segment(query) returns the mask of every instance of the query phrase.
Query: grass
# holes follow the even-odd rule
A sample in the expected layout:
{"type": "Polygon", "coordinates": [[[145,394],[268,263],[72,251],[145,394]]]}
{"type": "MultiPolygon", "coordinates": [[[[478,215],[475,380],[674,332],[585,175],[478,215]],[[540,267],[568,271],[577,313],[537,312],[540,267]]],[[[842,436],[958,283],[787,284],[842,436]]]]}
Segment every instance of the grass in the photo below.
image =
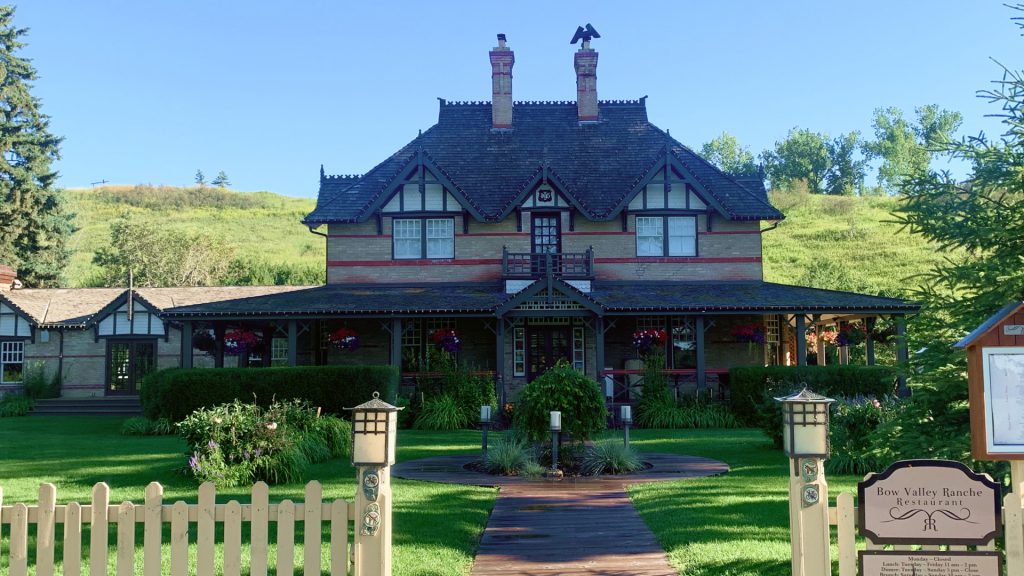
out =
{"type": "MultiPolygon", "coordinates": [[[[155,480],[164,486],[164,502],[180,500],[195,504],[197,484],[174,471],[185,464],[185,443],[177,436],[149,437],[128,437],[119,435],[123,417],[32,417],[0,419],[0,482],[5,506],[18,502],[36,504],[39,484],[49,481],[57,486],[59,502],[90,502],[92,485],[102,481],[111,485],[111,503],[129,500],[141,504],[146,484],[155,480]]],[[[494,489],[418,482],[394,479],[394,563],[396,575],[466,575],[495,498],[494,489]]],[[[471,431],[448,432],[443,434],[404,430],[399,435],[398,460],[404,460],[454,453],[478,451],[479,433],[471,431]]],[[[317,479],[323,484],[324,500],[353,499],[356,484],[354,469],[345,461],[336,460],[312,466],[304,480],[317,479]]],[[[271,501],[303,500],[304,482],[271,487],[271,501]]],[[[240,488],[218,490],[218,502],[250,501],[249,491],[240,488]]],[[[5,533],[0,548],[0,574],[6,573],[9,550],[5,533]]],[[[301,525],[296,526],[296,542],[301,542],[301,525]]],[[[166,571],[169,547],[164,545],[166,571]]],[[[141,547],[135,560],[141,563],[141,547]]],[[[113,563],[107,571],[113,573],[113,563]]]]}
{"type": "MultiPolygon", "coordinates": [[[[631,445],[641,452],[663,452],[701,456],[726,461],[732,470],[725,476],[647,484],[631,487],[629,492],[635,506],[668,554],[670,561],[679,572],[688,576],[787,576],[791,573],[789,536],[787,460],[781,451],[770,448],[766,437],[759,430],[743,429],[723,430],[636,430],[631,433],[631,445]]],[[[859,477],[830,475],[828,480],[831,505],[839,492],[855,490],[859,477]]]]}

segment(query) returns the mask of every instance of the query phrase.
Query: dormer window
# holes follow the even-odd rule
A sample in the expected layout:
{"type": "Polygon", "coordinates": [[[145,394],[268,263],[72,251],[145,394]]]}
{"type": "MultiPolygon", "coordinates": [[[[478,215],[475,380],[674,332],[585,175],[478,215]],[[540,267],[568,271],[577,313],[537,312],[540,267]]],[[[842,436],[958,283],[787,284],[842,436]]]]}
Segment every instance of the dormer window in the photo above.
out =
{"type": "Polygon", "coordinates": [[[696,233],[696,216],[691,216],[636,216],[636,244],[637,256],[657,257],[668,256],[697,256],[696,233]]]}
{"type": "Polygon", "coordinates": [[[420,219],[394,219],[393,224],[393,247],[394,259],[449,259],[454,258],[454,218],[422,218],[420,219]]]}

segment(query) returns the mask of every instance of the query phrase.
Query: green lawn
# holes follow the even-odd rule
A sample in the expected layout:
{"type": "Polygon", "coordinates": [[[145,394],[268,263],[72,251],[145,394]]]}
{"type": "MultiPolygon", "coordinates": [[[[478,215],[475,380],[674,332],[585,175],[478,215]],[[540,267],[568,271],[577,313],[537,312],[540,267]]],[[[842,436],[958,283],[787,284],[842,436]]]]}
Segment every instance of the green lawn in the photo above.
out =
{"type": "MultiPolygon", "coordinates": [[[[641,485],[629,490],[636,506],[667,551],[674,566],[685,576],[768,576],[789,574],[789,561],[786,460],[780,451],[769,449],[761,431],[745,429],[688,431],[637,430],[632,433],[633,445],[639,450],[698,455],[723,460],[733,468],[726,476],[641,485]]],[[[0,418],[0,485],[4,490],[4,503],[35,502],[40,482],[56,483],[60,501],[88,502],[92,484],[103,480],[112,486],[112,502],[141,501],[145,484],[155,480],[165,486],[165,500],[195,501],[196,484],[173,471],[184,464],[184,444],[176,437],[120,437],[120,418],[0,418]]],[[[467,574],[477,544],[494,502],[495,490],[409,481],[395,480],[395,574],[467,574]]],[[[399,461],[452,453],[472,453],[478,448],[479,432],[437,433],[403,430],[399,434],[399,461]]],[[[352,498],[355,489],[354,472],[347,462],[334,461],[312,467],[307,477],[323,482],[325,499],[352,498]]],[[[271,500],[302,499],[302,484],[271,487],[271,500]]],[[[832,499],[841,490],[853,490],[858,478],[843,476],[829,478],[832,499]]],[[[250,501],[246,490],[221,490],[218,501],[250,501]]],[[[7,541],[2,542],[0,573],[6,573],[7,541]]]]}

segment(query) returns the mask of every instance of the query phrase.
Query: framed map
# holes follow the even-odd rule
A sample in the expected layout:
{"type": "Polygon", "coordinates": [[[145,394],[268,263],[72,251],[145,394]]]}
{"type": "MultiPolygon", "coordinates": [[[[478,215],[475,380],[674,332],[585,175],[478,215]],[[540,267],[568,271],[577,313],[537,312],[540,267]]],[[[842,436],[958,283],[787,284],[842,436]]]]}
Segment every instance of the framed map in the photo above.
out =
{"type": "Polygon", "coordinates": [[[984,347],[982,353],[984,383],[986,436],[985,441],[987,451],[991,454],[1017,454],[1024,453],[1024,347],[984,347]]]}

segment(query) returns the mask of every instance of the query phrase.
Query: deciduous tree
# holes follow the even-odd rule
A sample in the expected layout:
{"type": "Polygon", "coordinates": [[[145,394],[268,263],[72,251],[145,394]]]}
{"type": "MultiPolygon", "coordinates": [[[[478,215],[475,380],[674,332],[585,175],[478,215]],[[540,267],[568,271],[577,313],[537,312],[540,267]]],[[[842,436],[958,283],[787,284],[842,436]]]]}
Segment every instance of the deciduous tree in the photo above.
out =
{"type": "Polygon", "coordinates": [[[754,156],[747,147],[740,146],[736,138],[724,130],[721,135],[702,145],[701,152],[702,157],[724,171],[733,174],[751,174],[759,172],[754,156]]]}
{"type": "Polygon", "coordinates": [[[41,113],[39,100],[31,94],[32,81],[36,79],[36,73],[29,60],[18,57],[17,53],[25,45],[20,41],[27,31],[15,27],[13,21],[15,10],[13,6],[0,6],[0,132],[0,262],[16,267],[21,278],[30,287],[46,287],[60,284],[62,271],[66,266],[71,253],[66,243],[74,231],[73,214],[68,212],[62,191],[55,188],[57,172],[51,169],[51,163],[59,158],[59,146],[62,139],[49,133],[49,117],[41,113]]]}
{"type": "Polygon", "coordinates": [[[810,191],[814,193],[823,193],[825,186],[825,178],[831,166],[831,160],[827,143],[827,136],[806,129],[792,128],[784,140],[776,143],[774,150],[765,151],[762,156],[772,188],[787,189],[794,180],[805,180],[810,191]]]}
{"type": "Polygon", "coordinates": [[[859,156],[861,145],[860,134],[855,131],[827,141],[826,145],[830,161],[830,165],[826,172],[824,193],[832,195],[849,195],[860,194],[865,176],[867,159],[859,156]]]}
{"type": "Polygon", "coordinates": [[[915,108],[916,122],[911,122],[904,118],[902,110],[894,107],[875,109],[873,124],[876,140],[864,144],[865,155],[882,160],[877,173],[880,184],[891,193],[898,190],[902,180],[928,171],[930,162],[935,152],[944,149],[962,123],[961,113],[942,109],[933,104],[915,108]]]}

